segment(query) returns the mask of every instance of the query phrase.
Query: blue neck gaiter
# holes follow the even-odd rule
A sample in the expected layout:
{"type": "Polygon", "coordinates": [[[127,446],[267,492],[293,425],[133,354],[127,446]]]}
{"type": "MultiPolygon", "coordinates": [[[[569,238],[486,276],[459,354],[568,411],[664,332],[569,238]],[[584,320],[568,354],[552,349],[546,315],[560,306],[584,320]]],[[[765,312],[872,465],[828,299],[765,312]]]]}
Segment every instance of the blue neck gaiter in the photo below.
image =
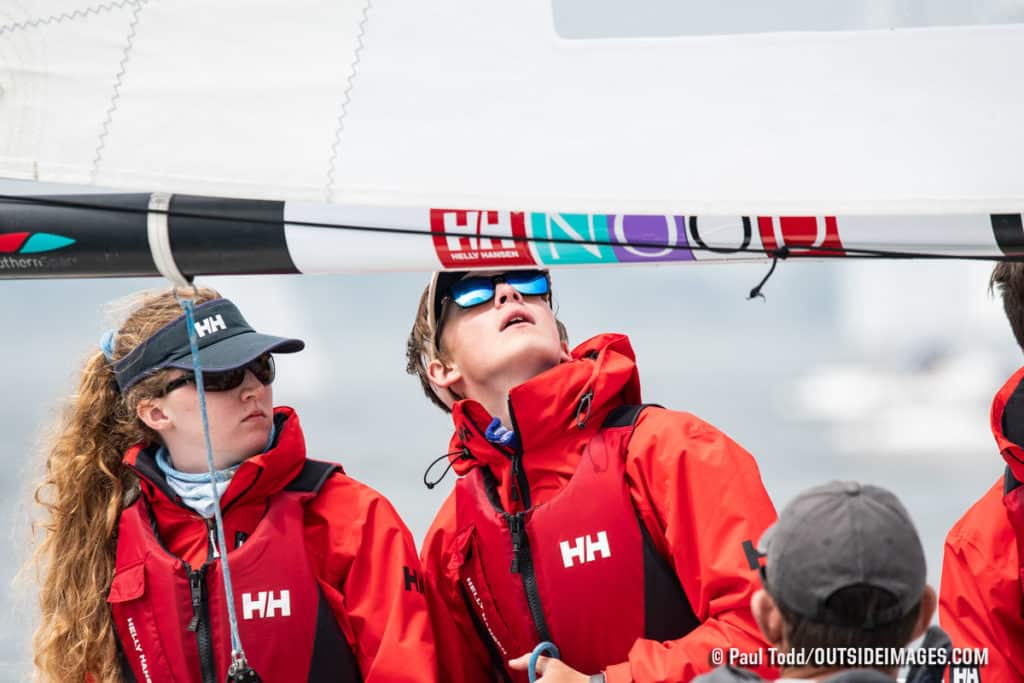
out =
{"type": "MultiPolygon", "coordinates": [[[[192,473],[182,472],[173,467],[168,450],[162,445],[155,454],[156,464],[164,474],[168,484],[184,503],[205,518],[213,518],[215,511],[215,501],[212,484],[216,487],[218,499],[222,496],[241,463],[216,472],[213,478],[209,472],[192,473]]],[[[263,453],[270,449],[276,436],[276,428],[273,424],[263,453]]]]}

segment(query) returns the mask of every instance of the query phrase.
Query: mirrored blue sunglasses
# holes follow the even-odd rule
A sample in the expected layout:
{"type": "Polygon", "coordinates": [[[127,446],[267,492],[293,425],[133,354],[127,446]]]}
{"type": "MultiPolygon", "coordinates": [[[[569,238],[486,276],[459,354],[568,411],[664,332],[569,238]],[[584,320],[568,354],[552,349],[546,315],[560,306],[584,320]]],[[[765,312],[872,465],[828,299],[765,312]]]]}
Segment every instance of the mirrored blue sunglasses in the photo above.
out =
{"type": "Polygon", "coordinates": [[[524,296],[542,296],[550,293],[550,282],[547,273],[539,270],[525,270],[521,271],[512,271],[492,276],[480,276],[468,277],[457,281],[450,286],[449,298],[460,307],[465,309],[470,308],[489,302],[494,298],[497,284],[503,282],[509,285],[524,296]]]}

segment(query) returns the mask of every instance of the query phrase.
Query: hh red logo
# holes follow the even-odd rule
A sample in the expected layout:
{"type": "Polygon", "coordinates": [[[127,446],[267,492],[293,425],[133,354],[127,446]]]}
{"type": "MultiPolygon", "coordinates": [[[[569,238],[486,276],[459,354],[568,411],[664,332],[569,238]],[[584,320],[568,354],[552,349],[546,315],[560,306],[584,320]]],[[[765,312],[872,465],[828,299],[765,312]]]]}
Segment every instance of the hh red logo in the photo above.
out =
{"type": "Polygon", "coordinates": [[[766,217],[762,216],[757,218],[760,234],[765,250],[773,250],[784,246],[789,248],[792,254],[805,256],[812,255],[825,257],[845,255],[838,230],[836,218],[832,216],[818,217],[766,217]]]}
{"type": "Polygon", "coordinates": [[[450,268],[486,266],[506,266],[533,265],[535,262],[528,245],[523,212],[432,209],[430,215],[431,229],[435,249],[442,265],[450,268]]]}

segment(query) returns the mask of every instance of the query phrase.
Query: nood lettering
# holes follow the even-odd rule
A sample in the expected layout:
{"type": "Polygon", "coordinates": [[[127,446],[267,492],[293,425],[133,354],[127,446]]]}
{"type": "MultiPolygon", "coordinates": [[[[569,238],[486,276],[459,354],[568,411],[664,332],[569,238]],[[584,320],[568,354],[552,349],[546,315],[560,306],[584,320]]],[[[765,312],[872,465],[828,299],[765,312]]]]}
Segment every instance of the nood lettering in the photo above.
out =
{"type": "Polygon", "coordinates": [[[615,263],[616,259],[610,246],[610,239],[608,229],[608,216],[601,214],[564,214],[533,213],[531,217],[531,234],[537,240],[536,249],[543,262],[550,264],[603,263],[615,263]]]}
{"type": "Polygon", "coordinates": [[[721,254],[731,258],[737,253],[747,251],[751,246],[753,231],[750,216],[727,216],[699,218],[691,215],[687,220],[690,243],[698,250],[693,254],[697,260],[711,260],[722,257],[716,255],[721,254]]]}
{"type": "Polygon", "coordinates": [[[612,241],[618,246],[612,247],[618,262],[628,263],[693,260],[694,256],[690,249],[686,233],[685,217],[669,215],[609,215],[612,241]]]}
{"type": "Polygon", "coordinates": [[[765,248],[771,250],[787,247],[793,254],[823,256],[841,256],[845,254],[839,233],[836,216],[793,216],[773,217],[759,216],[757,219],[759,231],[765,248]]]}

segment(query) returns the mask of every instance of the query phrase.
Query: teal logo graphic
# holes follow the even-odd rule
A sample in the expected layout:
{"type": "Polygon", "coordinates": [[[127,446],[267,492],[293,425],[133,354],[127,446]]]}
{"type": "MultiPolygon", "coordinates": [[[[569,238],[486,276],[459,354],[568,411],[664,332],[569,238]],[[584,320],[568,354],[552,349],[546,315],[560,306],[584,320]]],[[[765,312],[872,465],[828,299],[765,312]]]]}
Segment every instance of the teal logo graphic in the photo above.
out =
{"type": "Polygon", "coordinates": [[[530,217],[530,234],[536,240],[533,245],[541,261],[546,264],[571,264],[614,263],[618,261],[610,244],[608,216],[591,214],[541,213],[532,213],[530,217]],[[543,241],[552,238],[559,241],[543,241]]]}
{"type": "Polygon", "coordinates": [[[55,251],[74,244],[76,240],[55,234],[45,233],[37,233],[20,232],[0,234],[0,253],[11,254],[34,254],[55,251]]]}

